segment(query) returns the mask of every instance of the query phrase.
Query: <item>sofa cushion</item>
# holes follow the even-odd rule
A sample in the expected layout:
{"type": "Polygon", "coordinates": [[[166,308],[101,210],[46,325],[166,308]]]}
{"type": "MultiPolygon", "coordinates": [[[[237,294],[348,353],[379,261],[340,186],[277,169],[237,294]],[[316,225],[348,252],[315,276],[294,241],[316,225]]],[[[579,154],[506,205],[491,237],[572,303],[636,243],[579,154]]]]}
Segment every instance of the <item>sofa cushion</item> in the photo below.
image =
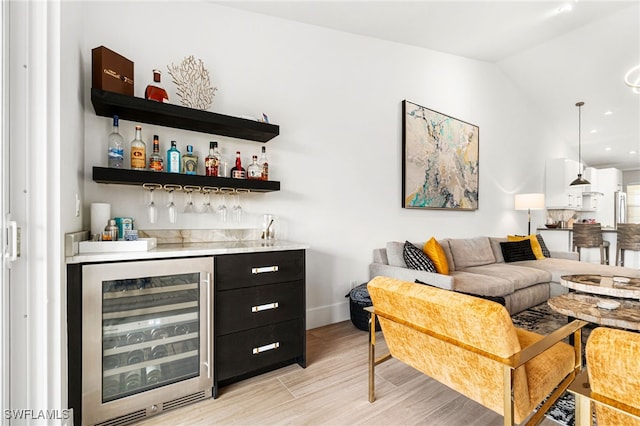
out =
{"type": "Polygon", "coordinates": [[[450,239],[449,244],[456,268],[457,271],[471,266],[483,265],[496,262],[496,260],[492,250],[490,242],[488,237],[475,237],[477,238],[459,239],[450,239]]]}
{"type": "MultiPolygon", "coordinates": [[[[475,294],[463,292],[454,290],[455,292],[488,300],[501,304],[502,306],[506,306],[506,302],[504,297],[498,296],[491,296],[475,294]]],[[[425,285],[431,286],[431,284],[426,283],[417,279],[416,278],[415,283],[425,285]]]]}
{"type": "Polygon", "coordinates": [[[432,261],[434,264],[437,272],[445,275],[449,275],[449,268],[447,259],[444,250],[438,241],[432,236],[423,246],[423,250],[432,261]]]}
{"type": "Polygon", "coordinates": [[[492,263],[494,264],[483,265],[467,268],[463,270],[465,272],[484,275],[491,277],[497,277],[509,281],[513,286],[514,291],[516,291],[536,284],[549,282],[551,278],[551,274],[541,269],[527,267],[520,265],[515,265],[511,263],[492,263]]]}
{"type": "Polygon", "coordinates": [[[500,243],[501,248],[503,253],[504,259],[506,263],[512,262],[528,260],[536,260],[536,258],[531,247],[529,240],[520,240],[522,241],[504,242],[500,243]]]}
{"type": "Polygon", "coordinates": [[[404,245],[403,253],[403,257],[405,262],[410,269],[427,271],[433,273],[437,272],[434,264],[428,256],[419,248],[414,245],[407,240],[404,245]]]}
{"type": "Polygon", "coordinates": [[[391,242],[387,242],[386,247],[388,263],[390,266],[394,266],[406,268],[407,266],[404,260],[403,254],[404,250],[404,242],[392,241],[391,242]]]}
{"type": "Polygon", "coordinates": [[[512,282],[503,278],[461,271],[453,271],[450,275],[454,280],[454,284],[453,289],[457,291],[478,295],[497,296],[505,296],[514,292],[514,286],[512,282]]]}
{"type": "Polygon", "coordinates": [[[500,245],[501,242],[506,242],[508,241],[506,237],[491,237],[489,238],[492,250],[492,251],[496,259],[496,263],[504,263],[504,259],[500,245]]]}

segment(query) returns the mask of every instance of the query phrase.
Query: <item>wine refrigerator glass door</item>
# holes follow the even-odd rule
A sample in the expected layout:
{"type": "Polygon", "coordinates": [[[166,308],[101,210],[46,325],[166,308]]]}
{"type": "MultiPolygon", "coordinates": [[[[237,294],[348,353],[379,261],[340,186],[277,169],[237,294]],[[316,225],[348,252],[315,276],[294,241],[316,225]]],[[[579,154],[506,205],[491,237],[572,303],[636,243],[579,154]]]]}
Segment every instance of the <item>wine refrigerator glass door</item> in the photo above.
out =
{"type": "Polygon", "coordinates": [[[83,266],[82,383],[82,424],[94,424],[124,416],[142,418],[162,411],[179,398],[195,398],[204,391],[203,398],[210,395],[213,379],[212,298],[213,258],[192,258],[126,262],[83,266]]]}

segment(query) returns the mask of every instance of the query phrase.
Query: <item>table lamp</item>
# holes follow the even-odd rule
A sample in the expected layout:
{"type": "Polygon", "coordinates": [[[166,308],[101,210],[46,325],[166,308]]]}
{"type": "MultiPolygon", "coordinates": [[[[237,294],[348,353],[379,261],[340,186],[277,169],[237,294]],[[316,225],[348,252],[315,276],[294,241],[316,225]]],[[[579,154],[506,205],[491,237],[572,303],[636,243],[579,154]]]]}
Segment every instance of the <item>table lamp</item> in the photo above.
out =
{"type": "Polygon", "coordinates": [[[531,210],[537,210],[544,209],[544,194],[540,193],[529,193],[525,194],[515,194],[515,210],[528,210],[528,231],[527,235],[531,235],[531,210]]]}

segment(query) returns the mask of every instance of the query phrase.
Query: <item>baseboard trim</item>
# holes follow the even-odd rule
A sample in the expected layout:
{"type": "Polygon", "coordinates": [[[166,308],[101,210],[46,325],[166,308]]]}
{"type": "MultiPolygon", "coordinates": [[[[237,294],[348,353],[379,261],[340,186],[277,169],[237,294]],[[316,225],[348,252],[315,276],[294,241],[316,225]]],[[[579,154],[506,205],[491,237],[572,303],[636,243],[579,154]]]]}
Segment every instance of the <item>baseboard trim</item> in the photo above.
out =
{"type": "Polygon", "coordinates": [[[309,329],[320,327],[326,325],[348,320],[350,319],[349,305],[348,301],[340,303],[313,308],[306,310],[306,328],[309,329]]]}

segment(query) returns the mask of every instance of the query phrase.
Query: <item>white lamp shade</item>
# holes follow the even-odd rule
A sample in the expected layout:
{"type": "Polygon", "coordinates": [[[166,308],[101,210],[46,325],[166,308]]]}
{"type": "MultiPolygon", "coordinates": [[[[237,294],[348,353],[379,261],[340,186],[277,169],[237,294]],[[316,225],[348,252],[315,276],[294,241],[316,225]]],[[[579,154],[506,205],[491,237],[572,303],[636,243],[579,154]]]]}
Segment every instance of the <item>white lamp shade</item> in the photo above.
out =
{"type": "Polygon", "coordinates": [[[544,209],[544,193],[529,193],[527,194],[515,194],[515,210],[535,210],[544,209]]]}

